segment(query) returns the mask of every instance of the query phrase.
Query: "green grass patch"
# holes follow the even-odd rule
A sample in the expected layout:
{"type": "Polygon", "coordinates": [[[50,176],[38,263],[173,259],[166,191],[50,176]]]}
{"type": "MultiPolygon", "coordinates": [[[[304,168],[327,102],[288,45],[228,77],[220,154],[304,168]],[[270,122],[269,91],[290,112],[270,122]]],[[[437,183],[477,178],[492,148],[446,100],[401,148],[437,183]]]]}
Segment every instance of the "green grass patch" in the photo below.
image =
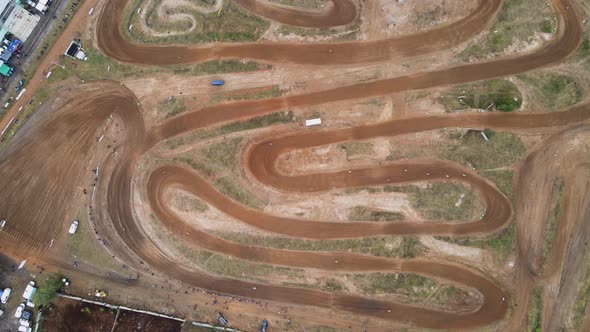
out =
{"type": "Polygon", "coordinates": [[[356,286],[360,288],[364,292],[370,294],[399,294],[414,298],[415,297],[428,297],[432,292],[431,288],[435,287],[439,284],[432,279],[419,275],[411,273],[404,274],[400,273],[391,274],[381,273],[373,273],[366,275],[355,275],[352,279],[356,286]]]}
{"type": "Polygon", "coordinates": [[[258,63],[253,61],[243,61],[234,59],[224,60],[215,60],[196,64],[184,65],[156,66],[147,67],[145,66],[137,66],[120,63],[102,55],[98,50],[90,46],[91,42],[88,41],[83,45],[88,57],[87,61],[81,61],[68,58],[64,58],[61,66],[55,66],[48,80],[49,83],[54,83],[73,76],[77,76],[82,80],[88,81],[93,80],[104,79],[119,80],[131,76],[145,76],[157,73],[169,73],[175,75],[181,75],[194,76],[240,72],[248,72],[272,68],[272,66],[258,63]]]}
{"type": "Polygon", "coordinates": [[[228,177],[223,177],[215,180],[215,185],[220,192],[225,195],[243,204],[252,208],[259,209],[261,208],[263,204],[249,193],[241,188],[236,182],[236,181],[228,177]]]}
{"type": "Polygon", "coordinates": [[[275,3],[288,6],[304,8],[309,9],[320,9],[329,4],[330,4],[330,1],[326,0],[270,0],[271,3],[275,3]]]}
{"type": "Polygon", "coordinates": [[[435,25],[441,15],[443,15],[443,6],[436,6],[434,8],[419,12],[417,12],[413,22],[416,27],[423,29],[435,25]]]}
{"type": "Polygon", "coordinates": [[[534,287],[532,297],[527,318],[527,331],[538,332],[542,332],[541,324],[543,307],[542,298],[543,291],[541,287],[534,287]]]}
{"type": "Polygon", "coordinates": [[[345,30],[337,28],[308,28],[298,27],[287,25],[281,25],[277,30],[278,33],[286,36],[289,35],[295,35],[303,37],[320,37],[324,38],[329,37],[334,37],[333,40],[342,41],[346,41],[355,40],[360,32],[360,27],[358,24],[354,24],[345,30]]]}
{"type": "Polygon", "coordinates": [[[173,160],[179,162],[189,165],[192,168],[198,172],[202,174],[210,177],[215,175],[215,171],[211,168],[205,164],[203,162],[186,157],[177,157],[173,160]]]}
{"type": "Polygon", "coordinates": [[[269,126],[277,124],[282,124],[292,122],[294,119],[292,112],[277,112],[257,117],[244,121],[235,122],[215,128],[206,130],[201,130],[192,135],[186,135],[171,139],[167,141],[167,144],[170,149],[174,149],[186,144],[192,143],[195,139],[206,139],[220,136],[231,133],[255,129],[269,126]]]}
{"type": "MultiPolygon", "coordinates": [[[[250,261],[218,254],[203,250],[191,247],[178,239],[176,236],[165,229],[163,229],[155,234],[159,239],[168,243],[173,248],[192,263],[206,271],[219,275],[239,279],[260,280],[264,277],[275,275],[296,279],[304,278],[304,271],[301,269],[282,267],[259,263],[255,263],[250,261]]],[[[156,224],[159,224],[159,220],[155,219],[156,224]]]]}
{"type": "Polygon", "coordinates": [[[491,141],[486,142],[480,133],[476,131],[471,131],[459,138],[454,132],[449,135],[449,143],[442,144],[435,151],[439,158],[451,160],[478,170],[487,170],[511,165],[522,158],[526,150],[524,145],[518,136],[508,132],[494,132],[490,130],[485,130],[486,134],[491,141]]]}
{"type": "Polygon", "coordinates": [[[249,92],[241,94],[220,94],[212,97],[208,102],[208,104],[215,104],[224,101],[233,101],[254,100],[265,99],[277,97],[281,96],[282,92],[279,87],[280,86],[275,85],[270,89],[266,89],[258,91],[253,92],[249,92]]]}
{"type": "Polygon", "coordinates": [[[585,37],[582,42],[580,46],[577,50],[576,52],[576,56],[578,59],[590,57],[590,39],[587,37],[585,37]]]}
{"type": "Polygon", "coordinates": [[[203,266],[208,271],[213,273],[238,279],[244,278],[244,276],[259,277],[268,276],[274,274],[279,274],[284,276],[288,276],[292,278],[304,278],[304,274],[303,270],[283,267],[274,266],[263,264],[254,263],[244,260],[235,258],[231,258],[223,255],[214,254],[207,259],[203,266]]]}
{"type": "Polygon", "coordinates": [[[491,237],[482,239],[471,237],[453,237],[435,236],[435,238],[441,240],[460,245],[480,248],[488,250],[494,255],[499,262],[504,263],[513,250],[515,234],[515,223],[511,222],[505,229],[498,234],[494,235],[491,237]]]}
{"type": "Polygon", "coordinates": [[[535,33],[542,32],[548,28],[548,24],[553,28],[556,24],[554,14],[552,10],[545,1],[537,0],[507,0],[502,3],[502,6],[496,21],[489,30],[488,34],[479,40],[473,42],[464,50],[458,56],[466,61],[469,57],[481,58],[485,58],[492,54],[497,54],[502,52],[507,48],[517,42],[522,41],[526,42],[531,40],[535,33]]]}
{"type": "Polygon", "coordinates": [[[347,251],[385,257],[408,258],[412,258],[423,255],[426,251],[426,247],[421,244],[417,238],[413,237],[369,237],[358,239],[328,240],[307,240],[290,238],[252,235],[240,233],[226,232],[216,232],[216,235],[225,239],[241,244],[280,249],[303,251],[347,251]]]}
{"type": "Polygon", "coordinates": [[[78,208],[75,220],[79,220],[79,224],[76,233],[72,235],[69,234],[65,242],[65,249],[73,259],[84,261],[90,263],[94,266],[100,267],[104,269],[108,268],[112,269],[119,266],[116,262],[106,250],[96,240],[87,218],[88,216],[85,205],[78,208]]]}
{"type": "Polygon", "coordinates": [[[222,168],[232,171],[236,170],[237,164],[237,156],[240,146],[242,139],[241,137],[225,140],[219,143],[214,144],[202,150],[203,156],[209,161],[222,168]]]}
{"type": "Polygon", "coordinates": [[[520,75],[517,77],[532,87],[534,91],[535,99],[539,101],[544,107],[550,110],[555,110],[570,106],[579,102],[583,99],[584,95],[583,90],[574,78],[564,75],[544,72],[542,73],[532,73],[520,75]]]}
{"type": "Polygon", "coordinates": [[[520,108],[522,104],[522,95],[515,84],[507,80],[499,80],[481,81],[458,86],[444,93],[441,100],[447,111],[451,111],[472,108],[494,110],[506,112],[510,112],[520,108]]]}
{"type": "Polygon", "coordinates": [[[338,292],[347,290],[345,286],[340,282],[338,280],[331,278],[333,279],[330,279],[326,280],[321,289],[331,292],[338,292]]]}
{"type": "Polygon", "coordinates": [[[366,156],[374,154],[373,144],[370,142],[347,142],[339,145],[340,148],[346,151],[347,157],[349,159],[353,159],[362,156],[366,156]]]}
{"type": "Polygon", "coordinates": [[[352,208],[348,218],[349,221],[401,221],[405,219],[405,217],[402,213],[398,212],[382,211],[369,209],[363,206],[356,206],[352,208]]]}
{"type": "Polygon", "coordinates": [[[199,199],[196,198],[183,193],[179,197],[176,201],[176,207],[181,210],[185,210],[187,212],[195,211],[198,212],[204,212],[209,209],[208,205],[199,199]]]}
{"type": "Polygon", "coordinates": [[[483,171],[479,174],[490,180],[496,184],[497,188],[507,196],[511,201],[513,198],[513,170],[492,170],[488,171],[483,171]]]}
{"type": "Polygon", "coordinates": [[[576,300],[573,311],[573,319],[576,330],[579,330],[582,324],[585,314],[587,306],[590,300],[590,260],[590,256],[587,256],[585,270],[586,268],[585,278],[579,287],[576,300]]]}
{"type": "Polygon", "coordinates": [[[541,32],[546,33],[552,33],[553,29],[553,25],[551,21],[549,20],[544,20],[541,24],[540,28],[541,32]]]}
{"type": "Polygon", "coordinates": [[[552,194],[555,196],[555,204],[554,208],[549,211],[545,224],[544,231],[544,240],[542,249],[541,260],[540,264],[543,265],[549,257],[553,246],[553,242],[555,234],[557,227],[557,223],[560,212],[562,196],[563,196],[564,184],[562,180],[557,183],[554,183],[553,190],[552,194]]]}
{"type": "Polygon", "coordinates": [[[465,221],[473,219],[475,212],[476,196],[471,190],[461,185],[453,183],[444,183],[438,182],[430,184],[425,188],[421,188],[415,192],[411,201],[414,208],[427,218],[431,220],[450,220],[465,221]]]}
{"type": "Polygon", "coordinates": [[[130,40],[146,43],[187,44],[218,42],[249,42],[258,40],[270,25],[268,21],[243,9],[236,3],[229,1],[224,2],[223,9],[219,12],[204,14],[189,6],[183,6],[167,9],[168,14],[182,13],[191,15],[195,18],[197,26],[193,31],[187,32],[192,24],[189,20],[172,21],[162,20],[158,15],[157,8],[162,4],[162,0],[154,0],[150,6],[141,9],[147,11],[146,22],[140,22],[140,17],[135,9],[138,5],[138,0],[134,0],[126,8],[122,22],[121,30],[130,40]],[[173,33],[165,36],[152,36],[142,31],[140,27],[142,23],[160,33],[173,33]],[[136,26],[129,31],[129,24],[136,26]]]}
{"type": "Polygon", "coordinates": [[[166,99],[158,103],[158,110],[163,113],[165,113],[167,118],[172,117],[187,110],[185,105],[184,98],[173,98],[171,99],[166,99]]]}

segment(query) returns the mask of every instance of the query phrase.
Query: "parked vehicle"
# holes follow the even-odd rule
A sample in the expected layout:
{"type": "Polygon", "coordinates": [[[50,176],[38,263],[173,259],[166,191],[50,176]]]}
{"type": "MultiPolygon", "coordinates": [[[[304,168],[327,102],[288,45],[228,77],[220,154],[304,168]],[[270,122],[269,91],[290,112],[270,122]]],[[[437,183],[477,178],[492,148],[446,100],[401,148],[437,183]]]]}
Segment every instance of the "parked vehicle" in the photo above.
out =
{"type": "Polygon", "coordinates": [[[35,283],[34,281],[30,281],[25,290],[23,294],[23,298],[28,301],[31,301],[35,292],[36,292],[37,288],[35,287],[35,283]]]}
{"type": "Polygon", "coordinates": [[[266,330],[268,326],[268,321],[265,319],[262,321],[261,332],[266,332],[266,330]]]}
{"type": "Polygon", "coordinates": [[[0,228],[4,228],[6,224],[6,220],[0,220],[0,228]]]}
{"type": "Polygon", "coordinates": [[[26,310],[26,309],[22,311],[22,315],[21,318],[25,320],[31,320],[32,318],[32,312],[30,310],[26,310]]]}
{"type": "Polygon", "coordinates": [[[211,84],[214,86],[222,86],[226,83],[222,80],[214,80],[210,82],[212,83],[211,84]]]}
{"type": "Polygon", "coordinates": [[[99,298],[103,298],[108,296],[107,292],[100,290],[95,290],[94,292],[94,296],[99,298]]]}
{"type": "Polygon", "coordinates": [[[25,326],[20,325],[22,326],[19,326],[18,331],[21,332],[30,332],[33,330],[29,327],[25,326]]]}
{"type": "Polygon", "coordinates": [[[3,290],[1,295],[0,296],[0,302],[4,304],[6,304],[7,303],[11,293],[11,289],[9,288],[7,288],[3,290]]]}
{"type": "Polygon", "coordinates": [[[17,318],[21,318],[23,314],[23,312],[25,308],[25,304],[23,303],[22,303],[17,306],[14,316],[17,318]]]}
{"type": "Polygon", "coordinates": [[[218,316],[218,319],[221,324],[225,326],[226,325],[228,324],[228,320],[221,314],[223,313],[217,312],[216,312],[218,316]]]}
{"type": "Polygon", "coordinates": [[[19,323],[21,326],[30,327],[31,323],[29,320],[26,320],[21,318],[19,321],[19,323]]]}
{"type": "Polygon", "coordinates": [[[78,220],[74,220],[71,225],[68,232],[70,233],[68,234],[75,234],[77,230],[79,223],[79,221],[78,220]]]}

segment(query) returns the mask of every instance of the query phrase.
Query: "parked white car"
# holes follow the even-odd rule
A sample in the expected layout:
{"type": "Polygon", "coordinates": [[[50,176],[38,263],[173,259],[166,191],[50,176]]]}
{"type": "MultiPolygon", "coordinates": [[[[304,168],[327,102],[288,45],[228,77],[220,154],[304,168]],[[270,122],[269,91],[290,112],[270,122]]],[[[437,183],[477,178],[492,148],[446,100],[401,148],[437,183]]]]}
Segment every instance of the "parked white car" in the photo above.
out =
{"type": "Polygon", "coordinates": [[[35,287],[35,283],[34,281],[30,281],[28,285],[27,285],[23,294],[23,298],[28,301],[31,301],[35,292],[36,292],[37,288],[35,287]]]}
{"type": "Polygon", "coordinates": [[[69,229],[69,234],[75,234],[77,230],[79,223],[79,221],[78,220],[74,220],[71,225],[69,229]]]}
{"type": "Polygon", "coordinates": [[[6,223],[6,220],[2,219],[4,220],[0,220],[0,229],[5,227],[6,223]]]}
{"type": "Polygon", "coordinates": [[[31,324],[29,320],[21,319],[20,318],[19,322],[21,326],[30,327],[31,324]]]}
{"type": "Polygon", "coordinates": [[[7,303],[11,293],[11,289],[10,288],[6,288],[2,293],[2,295],[0,297],[0,302],[4,304],[6,304],[7,303]]]}
{"type": "Polygon", "coordinates": [[[17,318],[21,318],[24,310],[25,309],[25,305],[26,304],[22,303],[17,306],[14,316],[17,318]]]}
{"type": "Polygon", "coordinates": [[[29,327],[23,326],[19,326],[18,331],[21,332],[30,332],[33,330],[29,327]]]}

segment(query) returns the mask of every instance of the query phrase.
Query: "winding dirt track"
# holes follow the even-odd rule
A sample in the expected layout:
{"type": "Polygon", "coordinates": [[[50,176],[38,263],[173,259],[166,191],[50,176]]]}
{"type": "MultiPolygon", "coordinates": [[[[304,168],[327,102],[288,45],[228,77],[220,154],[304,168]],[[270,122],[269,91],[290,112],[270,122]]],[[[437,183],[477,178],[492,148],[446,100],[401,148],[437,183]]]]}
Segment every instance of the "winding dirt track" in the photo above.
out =
{"type": "MultiPolygon", "coordinates": [[[[108,0],[105,6],[108,10],[107,14],[101,15],[98,22],[96,39],[99,48],[108,56],[119,61],[147,65],[164,65],[184,63],[190,63],[222,58],[242,58],[276,62],[323,65],[338,65],[384,61],[389,61],[396,57],[420,55],[450,48],[475,36],[484,29],[499,9],[502,0],[481,0],[475,10],[467,17],[451,24],[410,36],[375,41],[305,45],[297,44],[256,43],[246,44],[216,44],[212,46],[184,46],[140,45],[131,43],[122,36],[119,28],[122,14],[128,1],[108,0]]],[[[336,13],[332,13],[328,21],[337,20],[336,13]]],[[[308,25],[312,25],[315,19],[310,19],[308,25]]],[[[260,11],[264,14],[272,14],[266,11],[260,11]]]]}
{"type": "MultiPolygon", "coordinates": [[[[462,224],[440,223],[349,223],[345,224],[297,220],[269,215],[249,209],[230,200],[193,172],[179,166],[165,166],[154,171],[149,179],[148,196],[154,211],[167,226],[183,238],[207,249],[246,259],[274,264],[346,271],[390,271],[413,272],[452,281],[476,289],[484,295],[484,304],[474,312],[460,314],[416,307],[354,296],[332,294],[318,291],[259,284],[211,276],[178,264],[173,258],[167,257],[136,223],[132,203],[132,180],[137,159],[159,141],[193,130],[268,113],[290,106],[305,106],[501,76],[522,72],[560,61],[576,49],[581,39],[579,20],[568,0],[553,0],[560,21],[557,37],[534,53],[521,56],[344,87],[310,94],[247,102],[230,103],[209,107],[174,118],[158,127],[145,129],[137,100],[130,91],[111,81],[87,84],[83,95],[76,96],[58,112],[30,125],[38,140],[18,134],[13,147],[0,154],[1,186],[10,185],[10,175],[20,168],[39,178],[34,190],[14,191],[1,197],[1,208],[13,220],[24,220],[21,224],[7,229],[7,233],[24,245],[35,245],[33,240],[28,241],[21,235],[32,233],[25,220],[38,216],[29,212],[42,207],[48,221],[34,239],[48,241],[67,209],[61,205],[49,210],[52,200],[70,201],[67,192],[80,177],[80,155],[84,156],[98,126],[112,114],[121,117],[126,127],[126,138],[113,165],[106,189],[107,203],[104,216],[98,219],[100,230],[114,228],[114,233],[101,232],[118,255],[135,261],[134,256],[175,278],[199,287],[241,296],[298,304],[327,307],[432,328],[472,328],[489,324],[505,316],[507,308],[507,293],[480,272],[465,266],[419,259],[399,260],[344,253],[316,253],[289,251],[243,246],[216,238],[194,228],[186,235],[187,226],[163,203],[161,196],[170,186],[179,186],[201,197],[227,214],[261,229],[281,234],[311,238],[344,238],[390,234],[489,234],[501,229],[512,216],[510,204],[499,191],[474,173],[448,162],[417,161],[410,164],[393,163],[386,166],[298,176],[284,176],[274,167],[277,156],[293,149],[380,136],[390,136],[447,127],[481,127],[515,130],[541,129],[578,123],[590,119],[590,107],[586,103],[562,112],[532,115],[514,114],[474,114],[410,118],[338,131],[306,133],[272,138],[250,146],[244,157],[248,171],[261,183],[286,191],[319,191],[346,187],[417,181],[450,179],[468,182],[480,191],[488,208],[483,220],[462,224]],[[78,157],[67,172],[53,168],[37,173],[43,166],[39,156],[31,166],[25,156],[37,154],[51,160],[78,157]],[[10,208],[19,202],[27,202],[29,209],[15,210],[10,208]],[[46,193],[44,199],[36,199],[39,192],[46,193]]],[[[98,43],[104,53],[118,60],[140,64],[167,64],[193,62],[224,57],[234,57],[306,64],[340,64],[383,61],[399,55],[408,56],[441,50],[475,35],[491,20],[501,4],[501,0],[481,1],[476,11],[461,21],[414,36],[371,42],[324,45],[225,45],[217,47],[167,47],[130,44],[119,33],[119,20],[126,2],[110,0],[98,21],[98,43]]],[[[273,11],[258,11],[270,15],[273,11]]]]}

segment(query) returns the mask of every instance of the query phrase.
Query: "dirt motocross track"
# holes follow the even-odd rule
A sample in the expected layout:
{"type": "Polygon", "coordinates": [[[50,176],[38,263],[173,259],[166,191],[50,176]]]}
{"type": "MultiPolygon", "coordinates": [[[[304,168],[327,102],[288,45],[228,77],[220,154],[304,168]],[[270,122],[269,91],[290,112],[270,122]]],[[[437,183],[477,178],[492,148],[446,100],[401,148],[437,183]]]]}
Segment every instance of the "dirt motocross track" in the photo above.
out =
{"type": "MultiPolygon", "coordinates": [[[[424,259],[399,260],[351,253],[300,252],[239,245],[190,227],[171,211],[162,198],[164,191],[173,186],[182,188],[198,196],[228,215],[260,229],[279,234],[313,239],[344,238],[398,234],[479,235],[497,233],[511,220],[513,213],[508,199],[496,188],[473,172],[454,163],[427,160],[288,177],[277,170],[275,162],[280,155],[296,149],[375,137],[399,135],[449,127],[505,129],[515,132],[554,130],[585,122],[590,118],[590,105],[584,104],[559,112],[540,114],[512,114],[490,113],[413,117],[348,129],[269,137],[248,147],[242,159],[247,172],[260,183],[287,192],[311,192],[342,188],[421,181],[440,181],[448,179],[469,183],[481,193],[487,208],[483,219],[462,224],[438,222],[419,223],[321,222],[279,217],[250,209],[226,197],[193,171],[174,165],[163,166],[153,171],[148,182],[148,198],[154,212],[166,227],[184,239],[205,249],[248,260],[286,266],[309,267],[332,271],[382,271],[413,272],[446,280],[476,289],[485,297],[482,306],[473,312],[455,313],[349,295],[334,294],[313,290],[260,284],[212,276],[183,266],[167,255],[145,234],[136,218],[131,201],[135,166],[139,157],[160,141],[191,131],[273,112],[290,106],[306,106],[515,74],[561,61],[576,49],[582,38],[580,20],[572,3],[565,0],[552,0],[559,22],[556,38],[529,54],[348,86],[306,94],[255,101],[224,103],[177,116],[153,128],[145,128],[138,101],[131,91],[115,82],[84,83],[73,98],[53,113],[37,116],[43,120],[27,123],[27,130],[32,136],[18,135],[0,154],[0,210],[7,220],[19,221],[7,228],[1,246],[11,252],[36,247],[39,251],[53,238],[72,198],[98,127],[112,115],[120,117],[125,126],[125,139],[118,148],[96,191],[106,193],[106,205],[97,207],[97,225],[110,250],[133,265],[139,259],[174,278],[199,287],[229,294],[296,304],[325,307],[402,322],[421,327],[444,329],[481,327],[501,319],[507,314],[509,294],[480,271],[458,263],[445,263],[424,259]],[[14,180],[14,174],[21,174],[20,180],[14,180]]],[[[502,0],[481,1],[473,13],[461,20],[417,35],[379,41],[305,45],[257,43],[242,45],[184,46],[155,46],[132,44],[121,35],[119,27],[126,1],[109,0],[98,18],[97,44],[105,54],[119,61],[148,65],[187,63],[220,58],[241,58],[314,65],[338,65],[383,61],[435,52],[475,36],[493,20],[502,0]]],[[[308,16],[307,12],[286,12],[280,8],[245,0],[237,2],[255,13],[295,25],[314,26],[345,24],[356,17],[355,5],[348,1],[336,1],[328,11],[308,16]]],[[[527,252],[519,251],[518,265],[528,266],[527,252]]],[[[530,290],[527,285],[516,296],[527,298],[530,290]]],[[[524,267],[521,272],[525,281],[532,272],[524,267]]]]}

